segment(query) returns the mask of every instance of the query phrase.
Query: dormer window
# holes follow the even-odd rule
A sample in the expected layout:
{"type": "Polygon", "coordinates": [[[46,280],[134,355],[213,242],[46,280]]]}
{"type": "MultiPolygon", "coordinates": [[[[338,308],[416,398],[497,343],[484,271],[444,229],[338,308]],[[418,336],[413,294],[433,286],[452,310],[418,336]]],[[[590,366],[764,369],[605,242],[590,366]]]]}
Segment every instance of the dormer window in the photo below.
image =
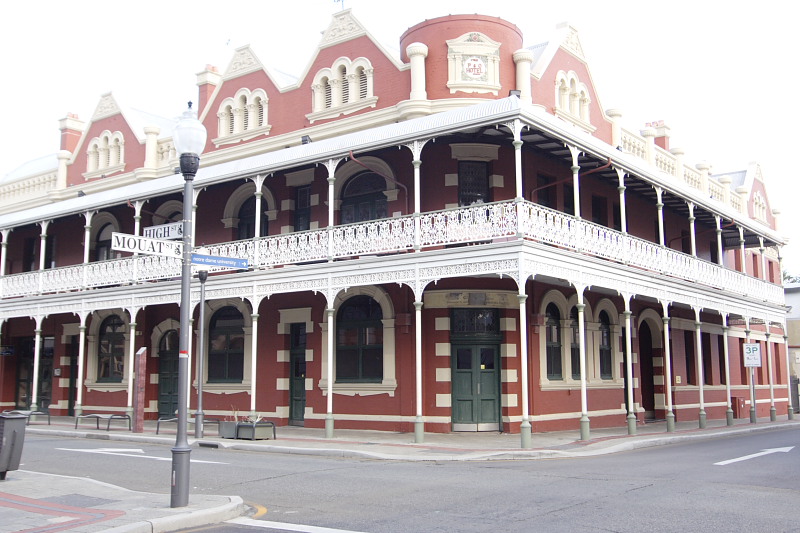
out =
{"type": "Polygon", "coordinates": [[[121,132],[111,132],[107,130],[102,132],[99,136],[92,139],[88,142],[86,170],[84,176],[86,179],[98,177],[123,170],[125,163],[124,138],[121,132]]]}
{"type": "Polygon", "coordinates": [[[590,132],[596,129],[591,125],[590,108],[591,100],[589,90],[585,83],[581,82],[574,71],[565,72],[560,70],[556,76],[555,91],[555,106],[554,111],[555,115],[571,122],[590,132]]]}
{"type": "Polygon", "coordinates": [[[268,99],[264,90],[258,89],[251,91],[243,87],[237,93],[235,97],[223,99],[218,112],[218,137],[213,141],[217,146],[254,138],[260,135],[265,135],[269,133],[270,127],[268,123],[268,99]]]}
{"type": "Polygon", "coordinates": [[[369,107],[375,107],[378,98],[373,95],[373,72],[372,67],[368,60],[362,57],[352,61],[347,58],[339,58],[331,68],[322,69],[316,74],[312,88],[312,113],[306,116],[311,122],[321,119],[333,118],[344,115],[369,107]]]}

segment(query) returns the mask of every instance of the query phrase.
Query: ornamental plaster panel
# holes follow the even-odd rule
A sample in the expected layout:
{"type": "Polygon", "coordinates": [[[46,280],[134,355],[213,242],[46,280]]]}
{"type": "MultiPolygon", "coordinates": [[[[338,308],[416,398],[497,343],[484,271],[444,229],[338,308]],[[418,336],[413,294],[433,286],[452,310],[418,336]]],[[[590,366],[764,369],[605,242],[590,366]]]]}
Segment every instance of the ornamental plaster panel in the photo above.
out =
{"type": "Polygon", "coordinates": [[[226,80],[233,78],[252,72],[265,69],[248,45],[237,49],[223,77],[226,80]]]}
{"type": "Polygon", "coordinates": [[[121,113],[121,110],[111,93],[107,93],[102,95],[92,117],[92,122],[121,113]]]}
{"type": "Polygon", "coordinates": [[[323,35],[320,45],[320,47],[327,47],[363,35],[367,33],[365,29],[351,14],[350,10],[344,10],[334,15],[333,20],[323,35]]]}

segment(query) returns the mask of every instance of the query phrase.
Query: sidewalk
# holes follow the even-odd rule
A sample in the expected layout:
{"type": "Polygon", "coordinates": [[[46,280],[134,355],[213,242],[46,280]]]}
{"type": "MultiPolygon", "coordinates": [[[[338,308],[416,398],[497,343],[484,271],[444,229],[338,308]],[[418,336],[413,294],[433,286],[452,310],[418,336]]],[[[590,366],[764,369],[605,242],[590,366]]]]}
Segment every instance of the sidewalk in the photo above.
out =
{"type": "MultiPolygon", "coordinates": [[[[592,429],[590,440],[580,442],[578,430],[532,434],[532,449],[520,449],[520,435],[477,433],[425,434],[424,443],[414,443],[414,433],[401,433],[336,429],[332,439],[326,439],[324,429],[279,426],[277,440],[236,440],[218,438],[215,426],[208,426],[203,439],[195,440],[193,428],[189,433],[189,442],[194,446],[229,448],[272,453],[285,453],[404,461],[507,460],[584,457],[693,440],[800,426],[800,420],[787,421],[785,415],[775,422],[763,419],[752,425],[748,419],[738,419],[733,426],[727,427],[724,420],[709,420],[706,429],[698,429],[696,421],[678,422],[674,433],[666,433],[666,423],[658,422],[637,425],[636,435],[628,435],[626,427],[592,429]]],[[[97,531],[140,532],[170,531],[228,520],[247,511],[240,497],[191,495],[188,507],[173,509],[169,507],[170,494],[141,493],[89,479],[36,473],[24,470],[25,454],[23,450],[21,470],[8,472],[6,481],[0,482],[0,511],[4,518],[0,526],[0,532],[24,531],[37,532],[93,532],[97,531]]],[[[121,421],[112,423],[109,431],[86,425],[75,429],[73,417],[53,417],[51,426],[42,418],[35,419],[26,429],[27,435],[42,435],[172,445],[175,441],[175,423],[162,424],[157,436],[155,421],[146,421],[143,433],[131,433],[121,421]]]]}

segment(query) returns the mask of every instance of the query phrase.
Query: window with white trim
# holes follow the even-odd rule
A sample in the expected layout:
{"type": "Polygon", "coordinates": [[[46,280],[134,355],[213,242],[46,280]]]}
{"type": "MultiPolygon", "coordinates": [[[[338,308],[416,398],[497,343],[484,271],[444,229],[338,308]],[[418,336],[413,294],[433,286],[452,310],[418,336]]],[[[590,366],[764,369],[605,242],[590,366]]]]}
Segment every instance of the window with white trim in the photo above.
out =
{"type": "Polygon", "coordinates": [[[214,140],[219,144],[249,139],[259,135],[269,133],[268,116],[268,97],[263,89],[252,90],[245,88],[240,88],[235,96],[224,99],[219,106],[217,114],[218,120],[218,139],[214,140]]]}
{"type": "Polygon", "coordinates": [[[373,69],[369,60],[363,57],[352,60],[342,56],[329,68],[320,69],[314,77],[312,85],[312,113],[306,116],[312,121],[324,118],[330,118],[349,113],[368,107],[375,107],[378,98],[373,94],[373,69]]]}
{"type": "Polygon", "coordinates": [[[92,139],[88,142],[86,172],[85,177],[95,177],[95,174],[107,174],[112,172],[121,171],[124,167],[125,162],[124,137],[120,131],[112,132],[107,130],[102,132],[99,136],[92,139]]]}

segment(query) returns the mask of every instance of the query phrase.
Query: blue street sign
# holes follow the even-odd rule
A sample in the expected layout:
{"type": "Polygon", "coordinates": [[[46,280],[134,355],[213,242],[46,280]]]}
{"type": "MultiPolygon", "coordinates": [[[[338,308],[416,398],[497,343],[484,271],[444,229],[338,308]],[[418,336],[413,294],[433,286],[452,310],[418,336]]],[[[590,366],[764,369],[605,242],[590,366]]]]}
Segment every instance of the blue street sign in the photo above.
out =
{"type": "Polygon", "coordinates": [[[232,269],[248,269],[248,263],[247,259],[243,259],[230,257],[217,256],[192,253],[191,256],[191,261],[193,265],[205,265],[211,267],[218,267],[232,269]]]}

